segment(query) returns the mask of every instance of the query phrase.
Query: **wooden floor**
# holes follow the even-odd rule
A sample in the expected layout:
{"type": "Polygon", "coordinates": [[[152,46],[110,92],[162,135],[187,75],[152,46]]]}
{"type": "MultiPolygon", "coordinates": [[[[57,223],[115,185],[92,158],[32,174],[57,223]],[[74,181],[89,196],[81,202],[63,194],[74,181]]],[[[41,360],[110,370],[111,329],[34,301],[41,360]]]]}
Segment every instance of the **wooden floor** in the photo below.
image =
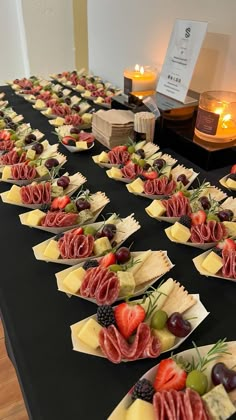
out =
{"type": "Polygon", "coordinates": [[[21,392],[15,371],[13,366],[7,355],[4,342],[4,333],[1,321],[0,319],[0,420],[28,420],[29,418],[27,414],[21,392]]]}

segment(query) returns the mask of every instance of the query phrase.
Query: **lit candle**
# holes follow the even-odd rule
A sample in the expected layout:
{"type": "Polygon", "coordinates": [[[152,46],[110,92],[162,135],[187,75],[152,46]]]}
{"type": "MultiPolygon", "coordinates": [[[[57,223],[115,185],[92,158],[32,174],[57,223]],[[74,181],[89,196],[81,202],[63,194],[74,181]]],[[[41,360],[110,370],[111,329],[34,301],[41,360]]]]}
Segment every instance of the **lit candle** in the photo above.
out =
{"type": "Polygon", "coordinates": [[[140,93],[145,92],[155,92],[156,88],[157,78],[157,73],[155,69],[147,66],[141,66],[137,63],[133,69],[124,69],[124,91],[127,95],[130,92],[140,93]]]}
{"type": "Polygon", "coordinates": [[[200,97],[199,106],[195,130],[196,136],[203,140],[211,142],[218,142],[231,141],[236,139],[236,93],[219,91],[220,92],[204,92],[200,97]]]}

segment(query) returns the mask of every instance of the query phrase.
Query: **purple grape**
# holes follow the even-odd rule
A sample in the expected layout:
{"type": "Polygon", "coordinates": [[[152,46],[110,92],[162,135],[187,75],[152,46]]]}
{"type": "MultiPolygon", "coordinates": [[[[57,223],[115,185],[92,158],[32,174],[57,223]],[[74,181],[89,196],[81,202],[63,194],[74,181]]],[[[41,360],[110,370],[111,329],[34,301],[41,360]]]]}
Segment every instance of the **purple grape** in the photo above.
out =
{"type": "Polygon", "coordinates": [[[205,210],[209,210],[211,206],[211,204],[208,198],[209,197],[203,196],[199,198],[199,202],[200,202],[203,209],[205,210]]]}
{"type": "Polygon", "coordinates": [[[177,312],[175,312],[168,318],[167,323],[167,327],[169,331],[173,334],[178,337],[183,337],[187,336],[190,332],[192,328],[192,327],[189,321],[188,320],[184,320],[182,314],[177,312]]]}
{"type": "Polygon", "coordinates": [[[54,167],[58,166],[59,164],[58,160],[54,158],[50,158],[46,160],[45,165],[48,170],[52,169],[54,167]]]}
{"type": "Polygon", "coordinates": [[[70,130],[70,134],[79,134],[80,133],[80,129],[75,127],[72,127],[70,130]]]}
{"type": "Polygon", "coordinates": [[[232,221],[232,220],[234,216],[234,215],[233,211],[229,209],[224,209],[226,210],[221,210],[217,215],[222,222],[225,221],[232,221]]]}
{"type": "Polygon", "coordinates": [[[177,178],[177,182],[181,182],[185,187],[187,185],[189,181],[188,180],[185,174],[180,174],[177,178]]]}
{"type": "Polygon", "coordinates": [[[78,211],[80,211],[90,209],[91,205],[90,204],[87,200],[83,198],[79,198],[76,202],[76,206],[78,211]]]}
{"type": "Polygon", "coordinates": [[[38,155],[42,153],[44,149],[43,145],[41,143],[37,143],[33,145],[31,149],[34,150],[35,150],[36,154],[38,155]]]}
{"type": "Polygon", "coordinates": [[[75,104],[75,105],[72,106],[72,109],[77,112],[80,112],[80,108],[81,110],[80,106],[75,104]]]}
{"type": "Polygon", "coordinates": [[[38,139],[36,137],[33,133],[29,134],[25,137],[25,138],[24,140],[25,144],[30,144],[38,139]]]}
{"type": "Polygon", "coordinates": [[[121,264],[123,264],[129,261],[131,255],[130,250],[130,249],[126,247],[122,247],[118,249],[115,254],[117,262],[121,264]]]}
{"type": "Polygon", "coordinates": [[[68,96],[67,99],[66,97],[64,101],[67,105],[71,105],[71,100],[68,96]]]}
{"type": "Polygon", "coordinates": [[[215,386],[219,384],[222,384],[225,388],[228,393],[236,388],[236,372],[233,370],[228,368],[223,362],[219,362],[214,365],[212,369],[211,375],[212,381],[215,386]]]}
{"type": "Polygon", "coordinates": [[[70,178],[67,176],[61,176],[57,181],[57,185],[63,188],[64,189],[65,189],[69,186],[70,182],[70,178]]]}
{"type": "Polygon", "coordinates": [[[160,158],[161,159],[157,159],[153,162],[153,166],[159,170],[160,170],[162,169],[165,164],[166,166],[166,162],[165,160],[160,158]]]}
{"type": "Polygon", "coordinates": [[[141,159],[144,159],[145,157],[145,153],[143,149],[138,149],[135,153],[140,156],[141,159]]]}
{"type": "Polygon", "coordinates": [[[116,231],[116,226],[113,224],[108,224],[104,226],[102,230],[102,234],[108,238],[110,240],[112,240],[114,238],[116,231]]]}

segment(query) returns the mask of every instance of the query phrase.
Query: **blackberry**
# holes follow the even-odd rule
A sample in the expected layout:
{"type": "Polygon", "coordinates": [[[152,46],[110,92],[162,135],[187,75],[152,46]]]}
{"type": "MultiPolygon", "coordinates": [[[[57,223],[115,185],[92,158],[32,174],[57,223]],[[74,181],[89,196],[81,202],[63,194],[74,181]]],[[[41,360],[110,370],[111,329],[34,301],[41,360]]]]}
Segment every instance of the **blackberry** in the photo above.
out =
{"type": "Polygon", "coordinates": [[[137,178],[139,178],[143,181],[147,181],[147,179],[144,175],[140,174],[141,175],[137,175],[137,178]]]}
{"type": "Polygon", "coordinates": [[[74,141],[70,139],[70,141],[69,139],[67,145],[70,146],[71,146],[75,147],[76,145],[75,146],[75,141],[74,141]]]}
{"type": "Polygon", "coordinates": [[[87,269],[95,267],[99,266],[99,264],[97,260],[91,259],[93,260],[90,260],[86,261],[83,265],[84,270],[89,270],[87,269]]]}
{"type": "Polygon", "coordinates": [[[145,378],[140,380],[135,384],[132,394],[132,398],[133,400],[137,399],[141,399],[148,402],[152,402],[155,391],[155,390],[151,382],[145,378]]]}
{"type": "Polygon", "coordinates": [[[180,217],[179,223],[186,227],[190,229],[191,227],[191,220],[190,216],[186,215],[184,215],[180,217]]]}
{"type": "Polygon", "coordinates": [[[229,179],[229,178],[235,181],[236,181],[236,173],[231,173],[233,174],[228,175],[227,179],[229,179]]]}
{"type": "Polygon", "coordinates": [[[214,252],[221,257],[222,257],[222,249],[218,248],[219,247],[215,247],[211,250],[214,252]]]}
{"type": "Polygon", "coordinates": [[[107,305],[101,305],[103,306],[99,306],[97,310],[97,320],[100,325],[104,327],[108,327],[113,324],[115,324],[115,319],[113,309],[111,306],[107,305]]]}

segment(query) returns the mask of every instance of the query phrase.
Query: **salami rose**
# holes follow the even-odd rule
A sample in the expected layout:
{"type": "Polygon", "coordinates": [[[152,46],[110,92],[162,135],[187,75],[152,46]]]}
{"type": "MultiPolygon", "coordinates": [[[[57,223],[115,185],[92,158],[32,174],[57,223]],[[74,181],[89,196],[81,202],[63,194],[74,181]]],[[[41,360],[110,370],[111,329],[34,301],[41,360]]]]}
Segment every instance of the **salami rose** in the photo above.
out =
{"type": "Polygon", "coordinates": [[[94,298],[99,305],[103,305],[105,304],[109,305],[113,303],[118,297],[120,288],[118,279],[117,275],[106,268],[100,267],[94,267],[96,268],[91,268],[87,271],[81,286],[80,291],[81,296],[90,298],[94,298]]]}
{"type": "Polygon", "coordinates": [[[71,115],[67,115],[65,118],[65,124],[68,125],[74,125],[72,126],[76,127],[83,124],[83,119],[77,114],[73,114],[71,115]]]}
{"type": "Polygon", "coordinates": [[[174,196],[170,198],[167,200],[162,200],[162,204],[166,207],[166,216],[171,217],[180,217],[183,215],[190,215],[191,212],[191,208],[190,203],[188,198],[184,196],[175,196],[174,194],[174,196]]]}
{"type": "Polygon", "coordinates": [[[71,259],[84,258],[88,257],[92,254],[94,242],[94,237],[91,235],[81,235],[75,234],[77,233],[72,231],[70,232],[66,232],[63,236],[63,237],[59,239],[58,244],[62,258],[71,259]]]}
{"type": "Polygon", "coordinates": [[[14,142],[11,140],[4,140],[0,141],[0,150],[5,151],[11,151],[14,147],[14,142]]]}
{"type": "Polygon", "coordinates": [[[42,184],[30,185],[21,187],[20,193],[21,195],[22,203],[27,204],[49,204],[51,201],[51,182],[47,182],[42,184]]]}
{"type": "Polygon", "coordinates": [[[136,176],[140,175],[144,172],[143,171],[142,167],[137,164],[132,163],[128,163],[130,164],[125,165],[121,170],[125,178],[134,179],[136,178],[136,176]]]}
{"type": "Polygon", "coordinates": [[[203,224],[196,225],[191,227],[191,234],[190,241],[194,243],[203,243],[214,242],[218,242],[225,238],[227,235],[226,229],[223,223],[211,220],[203,224]]]}
{"type": "Polygon", "coordinates": [[[108,152],[108,155],[110,163],[115,164],[126,164],[128,161],[130,157],[130,155],[128,151],[124,150],[112,150],[108,152]]]}
{"type": "Polygon", "coordinates": [[[41,225],[45,227],[64,227],[76,225],[78,220],[78,214],[74,213],[67,213],[60,211],[59,212],[53,211],[48,211],[46,215],[41,222],[41,225]]]}

